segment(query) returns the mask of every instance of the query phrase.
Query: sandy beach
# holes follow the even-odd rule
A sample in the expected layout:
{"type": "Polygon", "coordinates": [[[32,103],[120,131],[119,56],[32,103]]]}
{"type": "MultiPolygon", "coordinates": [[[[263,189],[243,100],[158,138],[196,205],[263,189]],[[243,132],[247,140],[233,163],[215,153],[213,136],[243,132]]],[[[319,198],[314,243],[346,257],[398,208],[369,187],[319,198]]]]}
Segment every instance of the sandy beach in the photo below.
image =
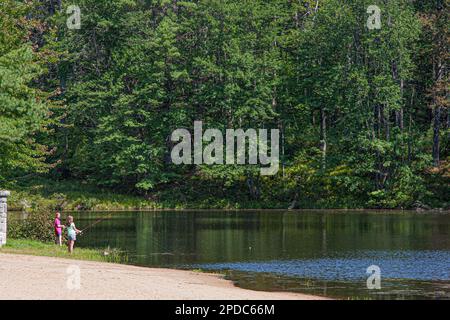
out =
{"type": "Polygon", "coordinates": [[[239,299],[250,300],[265,299],[284,300],[291,299],[308,300],[325,299],[321,297],[303,294],[278,292],[265,292],[242,289],[234,286],[232,282],[224,279],[219,275],[172,269],[139,267],[117,264],[25,255],[7,254],[1,253],[0,258],[0,299],[100,299],[163,299],[176,300],[211,299],[218,300],[239,299]],[[79,274],[79,283],[76,275],[79,274]]]}

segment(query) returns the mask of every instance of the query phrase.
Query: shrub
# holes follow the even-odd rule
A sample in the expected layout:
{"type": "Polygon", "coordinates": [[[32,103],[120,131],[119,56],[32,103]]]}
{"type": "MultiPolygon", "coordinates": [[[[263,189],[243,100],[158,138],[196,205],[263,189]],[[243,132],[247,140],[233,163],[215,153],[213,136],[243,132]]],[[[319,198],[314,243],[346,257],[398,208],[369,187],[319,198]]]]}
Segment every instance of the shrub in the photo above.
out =
{"type": "Polygon", "coordinates": [[[27,219],[21,220],[10,220],[8,223],[8,237],[15,239],[26,238],[26,239],[35,240],[46,242],[54,240],[53,227],[53,215],[49,212],[38,211],[30,213],[27,219]]]}

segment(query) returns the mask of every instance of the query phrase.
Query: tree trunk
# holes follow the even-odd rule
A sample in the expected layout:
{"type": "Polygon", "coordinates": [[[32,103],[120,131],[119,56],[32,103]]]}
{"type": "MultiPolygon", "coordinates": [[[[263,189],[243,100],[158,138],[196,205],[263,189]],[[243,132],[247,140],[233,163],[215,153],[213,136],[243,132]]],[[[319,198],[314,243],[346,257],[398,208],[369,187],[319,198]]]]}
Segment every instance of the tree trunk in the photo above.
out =
{"type": "Polygon", "coordinates": [[[321,107],[320,112],[320,149],[322,153],[322,169],[325,169],[326,165],[326,155],[327,149],[326,122],[326,113],[324,107],[321,107]]]}
{"type": "Polygon", "coordinates": [[[437,96],[439,93],[439,85],[443,78],[444,70],[444,66],[441,57],[438,57],[437,62],[434,69],[436,82],[433,94],[434,96],[434,102],[433,100],[434,107],[433,118],[434,116],[433,125],[433,148],[432,152],[433,158],[433,163],[435,167],[439,167],[440,157],[440,134],[441,108],[439,100],[437,96]]]}
{"type": "Polygon", "coordinates": [[[433,132],[433,149],[432,153],[433,157],[433,163],[435,167],[438,167],[439,165],[440,160],[439,156],[440,150],[440,141],[439,137],[440,131],[440,123],[441,109],[439,106],[435,106],[434,111],[433,132]]]}
{"type": "Polygon", "coordinates": [[[450,139],[450,130],[449,132],[450,126],[450,109],[447,108],[447,115],[446,126],[446,130],[448,133],[448,139],[450,139]]]}

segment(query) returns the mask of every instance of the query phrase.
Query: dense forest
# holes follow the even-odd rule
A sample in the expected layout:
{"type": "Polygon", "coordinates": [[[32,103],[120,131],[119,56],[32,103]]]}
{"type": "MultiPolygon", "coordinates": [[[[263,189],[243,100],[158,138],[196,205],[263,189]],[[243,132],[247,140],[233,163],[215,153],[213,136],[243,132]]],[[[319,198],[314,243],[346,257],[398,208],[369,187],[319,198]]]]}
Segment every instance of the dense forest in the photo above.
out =
{"type": "Polygon", "coordinates": [[[166,195],[184,200],[204,198],[259,203],[266,207],[317,208],[365,207],[380,208],[449,207],[449,170],[450,118],[448,100],[448,0],[205,0],[189,1],[167,0],[38,0],[30,1],[0,0],[0,187],[13,189],[43,178],[52,181],[86,184],[103,190],[153,199],[166,195]],[[261,176],[258,165],[175,165],[170,161],[171,133],[178,128],[192,129],[195,120],[202,120],[205,128],[276,128],[280,130],[280,169],[275,176],[261,176]],[[371,4],[379,8],[379,25],[371,27],[371,4]]]}

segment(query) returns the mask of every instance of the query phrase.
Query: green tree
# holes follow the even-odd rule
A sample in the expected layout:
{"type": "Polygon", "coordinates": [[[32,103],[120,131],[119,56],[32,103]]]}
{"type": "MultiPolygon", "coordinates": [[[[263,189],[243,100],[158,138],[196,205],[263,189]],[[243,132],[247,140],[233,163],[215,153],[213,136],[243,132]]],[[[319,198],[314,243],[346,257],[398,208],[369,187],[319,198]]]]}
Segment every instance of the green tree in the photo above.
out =
{"type": "Polygon", "coordinates": [[[36,82],[45,71],[44,61],[46,60],[45,52],[36,52],[30,37],[33,29],[39,26],[39,21],[25,18],[26,14],[30,13],[31,7],[16,1],[8,0],[1,0],[0,4],[1,8],[0,15],[0,27],[2,31],[0,35],[0,147],[1,151],[0,158],[0,182],[4,183],[31,172],[42,172],[49,168],[45,163],[45,157],[48,151],[46,146],[37,141],[37,135],[44,130],[49,122],[50,110],[47,101],[48,95],[39,89],[36,82]]]}

